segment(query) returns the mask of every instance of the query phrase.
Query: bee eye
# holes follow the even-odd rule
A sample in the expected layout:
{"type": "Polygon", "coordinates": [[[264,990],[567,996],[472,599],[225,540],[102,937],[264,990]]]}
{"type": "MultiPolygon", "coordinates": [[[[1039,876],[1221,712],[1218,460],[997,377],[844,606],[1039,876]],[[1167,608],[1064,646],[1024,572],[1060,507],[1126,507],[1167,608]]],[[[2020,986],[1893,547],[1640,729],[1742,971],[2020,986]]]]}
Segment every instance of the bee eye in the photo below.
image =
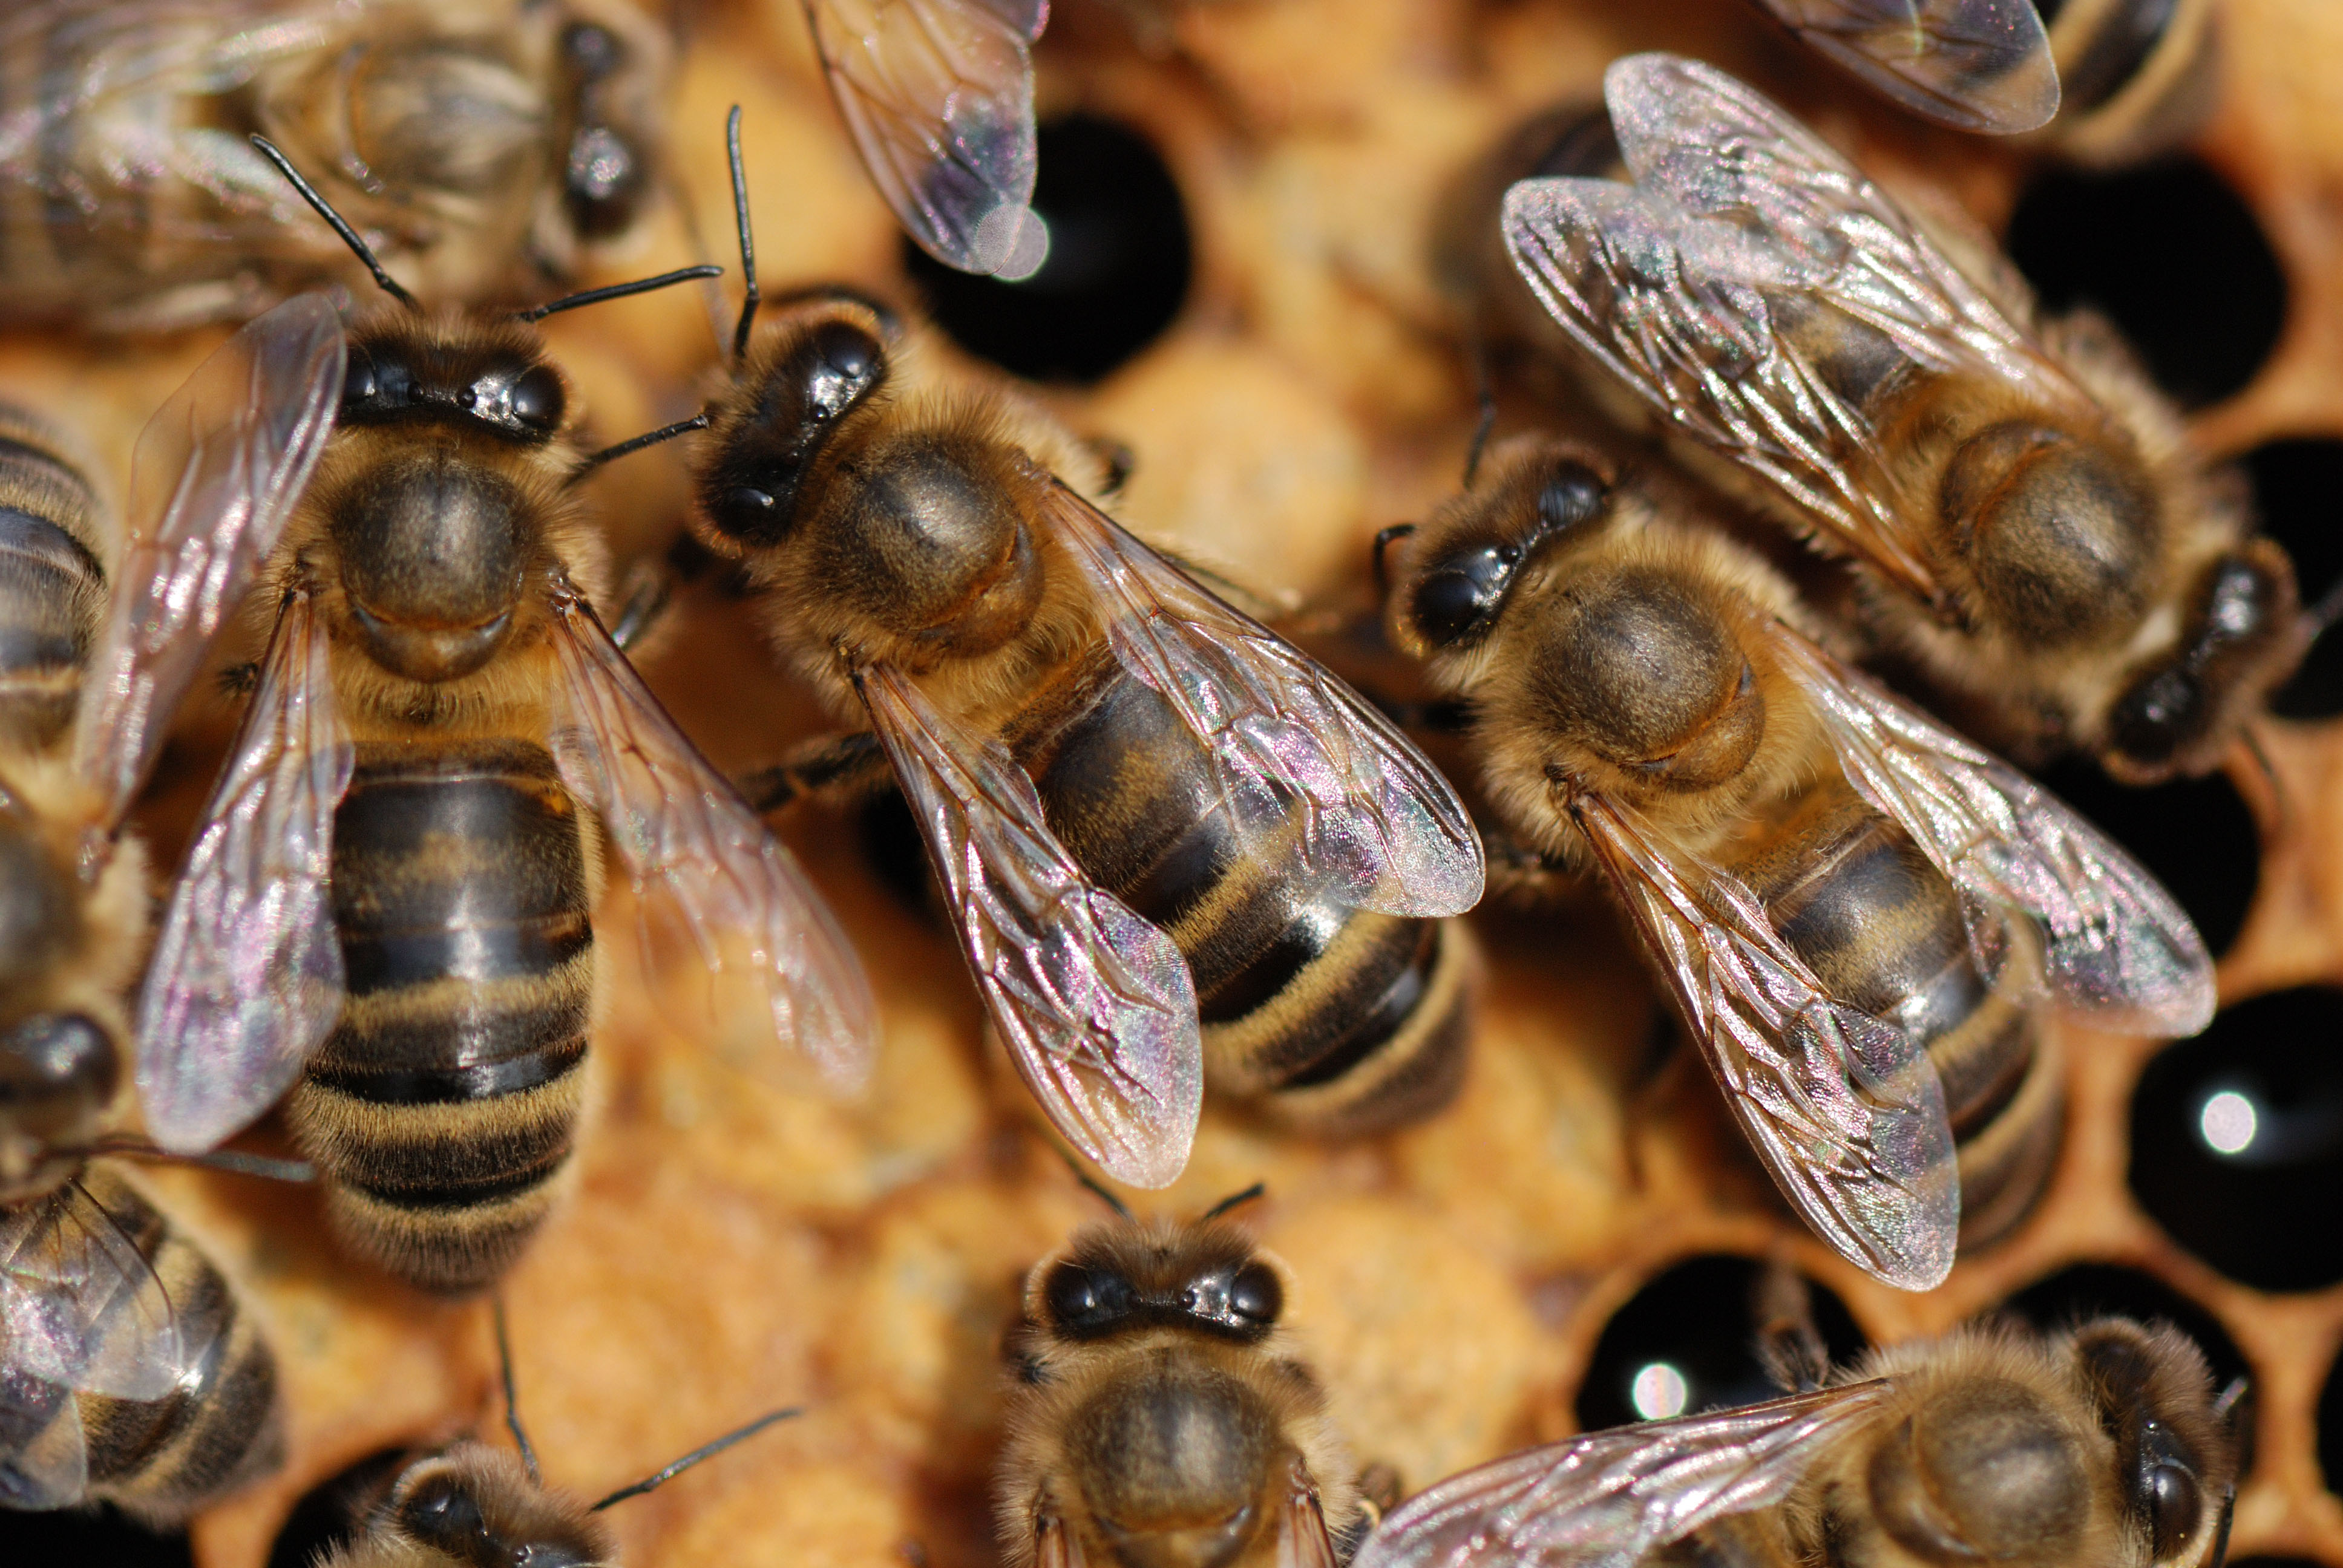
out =
{"type": "Polygon", "coordinates": [[[0,1109],[22,1111],[80,1099],[97,1106],[111,1099],[118,1076],[119,1060],[112,1040],[96,1022],[80,1014],[43,1014],[25,1020],[0,1038],[0,1109]]]}
{"type": "Polygon", "coordinates": [[[1413,597],[1414,618],[1423,636],[1435,646],[1449,646],[1478,629],[1503,598],[1520,553],[1510,547],[1484,546],[1447,561],[1423,580],[1413,597]]]}
{"type": "Polygon", "coordinates": [[[347,409],[373,403],[378,396],[379,385],[372,359],[362,353],[353,351],[347,360],[344,387],[341,397],[342,407],[347,409]]]}
{"type": "Polygon", "coordinates": [[[421,1482],[398,1506],[398,1523],[405,1533],[418,1542],[445,1549],[463,1561],[475,1560],[472,1553],[461,1549],[487,1539],[488,1531],[478,1503],[455,1476],[440,1473],[421,1482]]]}
{"type": "Polygon", "coordinates": [[[1051,1314],[1060,1328],[1079,1332],[1104,1328],[1129,1312],[1133,1300],[1130,1283],[1117,1274],[1069,1262],[1057,1267],[1047,1282],[1044,1294],[1051,1314]]]}
{"type": "Polygon", "coordinates": [[[1228,1305],[1232,1315],[1248,1322],[1266,1325],[1275,1322],[1282,1310],[1282,1288],[1273,1270],[1257,1261],[1249,1262],[1238,1271],[1229,1286],[1228,1305]]]}
{"type": "Polygon", "coordinates": [[[559,427],[565,409],[566,398],[559,375],[548,366],[541,364],[531,367],[510,384],[508,405],[512,417],[527,428],[549,434],[559,427]]]}
{"type": "Polygon", "coordinates": [[[1544,535],[1564,530],[1593,519],[1602,509],[1607,488],[1598,475],[1579,464],[1564,464],[1540,491],[1537,508],[1544,535]]]}
{"type": "Polygon", "coordinates": [[[2140,1492],[2151,1529],[2153,1558],[2160,1562],[2177,1555],[2194,1537],[2202,1513],[2202,1493],[2195,1476],[2186,1466],[2167,1461],[2149,1467],[2142,1478],[2140,1492]]]}

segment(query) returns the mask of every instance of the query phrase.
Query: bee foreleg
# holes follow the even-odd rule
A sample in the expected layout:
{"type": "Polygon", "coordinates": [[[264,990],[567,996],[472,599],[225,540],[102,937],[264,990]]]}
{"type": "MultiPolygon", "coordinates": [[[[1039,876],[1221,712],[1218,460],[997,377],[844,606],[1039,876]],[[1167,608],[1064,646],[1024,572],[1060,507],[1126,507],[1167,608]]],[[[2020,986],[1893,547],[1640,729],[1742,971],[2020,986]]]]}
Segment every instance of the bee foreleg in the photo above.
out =
{"type": "Polygon", "coordinates": [[[781,761],[738,779],[739,789],[759,814],[769,813],[801,799],[815,799],[830,806],[845,806],[880,791],[893,778],[885,751],[873,732],[864,731],[846,735],[818,738],[793,749],[781,761]]]}

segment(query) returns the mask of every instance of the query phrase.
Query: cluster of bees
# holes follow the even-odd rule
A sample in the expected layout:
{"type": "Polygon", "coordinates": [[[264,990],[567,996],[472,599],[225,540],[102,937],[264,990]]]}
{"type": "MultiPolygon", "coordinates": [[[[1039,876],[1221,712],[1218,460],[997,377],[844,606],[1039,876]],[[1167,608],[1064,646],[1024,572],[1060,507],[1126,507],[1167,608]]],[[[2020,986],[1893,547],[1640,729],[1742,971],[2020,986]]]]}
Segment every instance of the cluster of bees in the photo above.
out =
{"type": "MultiPolygon", "coordinates": [[[[2288,562],[2103,321],[2045,317],[1988,240],[1891,196],[1786,112],[1721,70],[1668,54],[1615,61],[1601,107],[1542,117],[1461,178],[1444,251],[1482,335],[1528,345],[1677,456],[1680,474],[1535,430],[1477,447],[1459,496],[1376,545],[1380,640],[1412,660],[1430,701],[1363,696],[1276,628],[1267,600],[1144,544],[1113,519],[1114,465],[1011,391],[957,384],[898,307],[841,283],[760,297],[736,116],[730,145],[742,302],[702,414],[596,450],[536,321],[723,269],[710,265],[514,306],[624,236],[661,178],[666,42],[635,10],[598,0],[212,6],[35,0],[0,23],[0,315],[118,335],[244,322],[146,426],[119,519],[49,415],[9,411],[0,452],[0,1503],[32,1510],[107,1501],[154,1524],[180,1522],[277,1460],[273,1362],[230,1280],[124,1172],[124,1161],[170,1158],[317,1182],[351,1257],[427,1292],[490,1291],[557,1204],[581,1119],[603,886],[624,875],[653,942],[705,968],[708,1043],[793,1084],[861,1085],[885,1000],[764,814],[901,794],[992,1030],[1058,1138],[1108,1181],[1161,1189],[1182,1172],[1207,1092],[1299,1136],[1356,1139],[1441,1114],[1465,1070],[1479,961],[1461,917],[1493,886],[1534,895],[1590,874],[1614,894],[1755,1155],[1818,1237],[1882,1282],[1922,1291],[2021,1220],[2045,1184],[2060,1128],[2052,1010],[2124,1033],[2190,1034],[2212,1014],[2211,959],[2186,915],[2127,854],[2007,762],[2082,752],[2133,784],[2214,767],[2314,634],[2288,562]],[[578,487],[607,463],[673,439],[691,477],[690,538],[759,605],[777,659],[847,727],[739,785],[704,758],[628,662],[669,605],[669,571],[617,573],[578,487]],[[153,866],[126,823],[193,683],[239,629],[264,650],[227,671],[244,717],[181,867],[153,866]],[[1722,496],[1845,566],[1853,591],[1825,604],[1717,510],[1722,496]],[[221,1148],[278,1107],[301,1168],[221,1148]],[[1473,762],[1451,783],[1407,735],[1448,730],[1473,762]]],[[[2103,1318],[2051,1336],[1976,1332],[1833,1368],[1792,1312],[1770,1345],[1784,1398],[1583,1436],[1398,1495],[1353,1465],[1282,1310],[1295,1282],[1225,1216],[1142,1224],[1101,1184],[1117,1217],[1033,1267],[1006,1350],[1013,1394],[997,1492],[1005,1554],[1046,1568],[2007,1561],[2219,1568],[2237,1465],[2235,1400],[2171,1328],[2103,1318]]],[[[950,266],[1009,276],[1035,265],[1031,48],[1048,18],[1040,0],[809,0],[839,110],[910,237],[950,266]]],[[[1787,26],[1919,115],[1979,133],[2055,129],[2101,157],[2183,116],[2206,5],[2005,0],[1765,0],[1787,26]]],[[[469,1439],[396,1467],[356,1512],[333,1563],[586,1564],[609,1556],[591,1511],[540,1486],[531,1456],[469,1439]]]]}

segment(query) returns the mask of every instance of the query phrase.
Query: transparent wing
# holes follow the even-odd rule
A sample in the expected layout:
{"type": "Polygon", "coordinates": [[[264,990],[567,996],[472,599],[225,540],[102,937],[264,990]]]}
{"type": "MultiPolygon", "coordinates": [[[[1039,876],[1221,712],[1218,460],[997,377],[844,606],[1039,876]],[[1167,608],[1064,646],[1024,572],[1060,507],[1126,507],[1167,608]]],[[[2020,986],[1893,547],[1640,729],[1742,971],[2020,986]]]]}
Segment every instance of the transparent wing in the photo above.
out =
{"type": "Polygon", "coordinates": [[[149,1132],[162,1148],[181,1153],[206,1151],[257,1117],[285,1091],[339,1016],[345,974],[329,890],[333,816],[352,773],[353,748],[336,709],[327,634],[306,589],[288,594],[248,709],[165,915],[137,1007],[138,1088],[149,1132]]]}
{"type": "Polygon", "coordinates": [[[125,1400],[153,1401],[168,1394],[196,1367],[210,1344],[182,1324],[161,1281],[134,1239],[79,1182],[69,1182],[41,1201],[0,1215],[0,1312],[5,1312],[6,1337],[0,1356],[8,1370],[63,1386],[125,1400]]]}
{"type": "Polygon", "coordinates": [[[2208,1024],[2216,1005],[2213,963],[2197,930],[2164,889],[2119,846],[2013,768],[1960,739],[1785,626],[1775,631],[1787,670],[1815,698],[1835,751],[1849,781],[1877,809],[1899,823],[1960,892],[1971,942],[1986,974],[1996,972],[2000,910],[2020,910],[2038,922],[2046,933],[2047,980],[2057,1000],[2097,1027],[2129,1033],[2187,1036],[2208,1024]]]}
{"type": "Polygon", "coordinates": [[[1960,367],[2077,407],[2089,402],[1875,186],[1776,106],[1721,71],[1672,55],[1647,53],[1615,61],[1606,74],[1606,99],[1634,186],[1604,180],[1535,179],[1514,185],[1503,202],[1502,231],[1518,273],[1574,341],[1679,429],[1775,487],[1832,538],[1922,600],[1942,606],[1926,540],[1907,519],[1919,513],[1883,455],[1876,429],[1851,396],[1852,376],[1875,385],[1900,366],[1932,375],[1960,367]]]}
{"type": "Polygon", "coordinates": [[[1272,632],[1206,591],[1075,493],[1052,482],[1051,518],[1097,592],[1108,637],[1121,663],[1169,702],[1210,751],[1232,821],[1315,885],[1337,891],[1353,907],[1429,919],[1460,914],[1480,901],[1485,869],[1481,839],[1455,790],[1410,742],[1337,678],[1272,632]]]}
{"type": "MultiPolygon", "coordinates": [[[[42,1511],[70,1506],[82,1501],[86,1489],[86,1450],[75,1399],[65,1386],[32,1375],[0,1353],[0,1508],[42,1511]]],[[[0,1282],[0,1333],[11,1331],[16,1310],[4,1280],[0,1282]]]]}
{"type": "Polygon", "coordinates": [[[1047,24],[1047,0],[803,0],[830,88],[875,185],[912,238],[938,261],[980,275],[1016,269],[1041,237],[1030,210],[1037,170],[1031,47],[1047,24]]]}
{"type": "Polygon", "coordinates": [[[1353,1568],[1631,1568],[1648,1553],[1727,1517],[1773,1506],[1787,1496],[1805,1469],[1831,1444],[1872,1419],[1890,1387],[1876,1380],[1731,1410],[1609,1429],[1515,1454],[1453,1476],[1407,1502],[1382,1522],[1353,1559],[1353,1568]]]}
{"type": "Polygon", "coordinates": [[[1925,1290],[1941,1282],[1953,1262],[1960,1210],[1955,1151],[1938,1074],[1924,1049],[1897,1025],[1834,1000],[1774,929],[1752,892],[1717,867],[1694,863],[1685,878],[1624,812],[1598,796],[1581,796],[1571,809],[1674,993],[1732,1112],[1782,1191],[1819,1235],[1848,1260],[1898,1289],[1925,1290]]]}
{"type": "Polygon", "coordinates": [[[867,979],[852,947],[796,860],[685,736],[636,673],[585,601],[564,585],[552,595],[558,678],[552,685],[553,751],[568,787],[598,815],[630,877],[646,927],[663,923],[684,933],[710,974],[712,1020],[731,1020],[744,1010],[727,1002],[732,986],[746,985],[757,998],[747,1016],[769,1017],[773,1032],[753,1031],[758,1047],[741,1054],[742,1066],[760,1073],[770,1069],[770,1048],[783,1044],[805,1054],[832,1088],[856,1092],[867,1082],[876,1042],[876,1010],[867,979]]]}
{"type": "Polygon", "coordinates": [[[944,887],[963,950],[987,1008],[1019,1070],[1061,1134],[1117,1180],[1149,1189],[1170,1185],[1186,1165],[1202,1103],[1202,1053],[1192,981],[1184,958],[1169,937],[1089,880],[1050,830],[1031,780],[997,742],[967,733],[890,666],[878,663],[860,671],[857,681],[944,887]]]}
{"type": "Polygon", "coordinates": [[[1289,1459],[1287,1478],[1275,1519],[1275,1551],[1272,1568],[1339,1568],[1339,1559],[1325,1522],[1317,1485],[1306,1464],[1297,1456],[1289,1459]]]}
{"type": "Polygon", "coordinates": [[[220,629],[239,607],[256,572],[274,546],[331,432],[344,377],[345,342],[339,317],[326,295],[306,294],[287,301],[245,327],[210,357],[148,422],[136,447],[126,548],[116,572],[109,617],[85,677],[74,738],[75,768],[109,800],[109,824],[126,811],[166,733],[173,713],[220,629]]]}
{"type": "Polygon", "coordinates": [[[1883,94],[1924,117],[1959,129],[2006,136],[2036,129],[2053,118],[2060,104],[2059,84],[2046,33],[2031,0],[1757,0],[1804,41],[1883,94]]]}

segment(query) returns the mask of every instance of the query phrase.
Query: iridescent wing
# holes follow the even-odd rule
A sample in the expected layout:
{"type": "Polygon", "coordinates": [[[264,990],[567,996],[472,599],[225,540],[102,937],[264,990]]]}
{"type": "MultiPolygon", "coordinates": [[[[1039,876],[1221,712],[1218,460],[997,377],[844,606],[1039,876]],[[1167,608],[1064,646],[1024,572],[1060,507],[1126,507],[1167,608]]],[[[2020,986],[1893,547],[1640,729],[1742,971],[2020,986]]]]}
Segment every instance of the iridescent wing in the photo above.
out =
{"type": "MultiPolygon", "coordinates": [[[[86,1487],[86,1449],[77,1405],[71,1390],[25,1372],[0,1355],[0,1508],[43,1511],[72,1506],[84,1499],[86,1487]]],[[[11,1304],[0,1292],[0,1332],[6,1329],[11,1304]]]]}
{"type": "Polygon", "coordinates": [[[74,739],[74,765],[108,801],[108,824],[121,820],[159,749],[176,706],[276,541],[330,435],[344,378],[345,339],[337,314],[327,296],[308,293],[287,301],[246,326],[209,357],[148,422],[135,449],[130,513],[108,618],[84,679],[74,739]]]}
{"type": "Polygon", "coordinates": [[[928,254],[959,270],[981,274],[1032,269],[1042,236],[1030,211],[1037,168],[1031,48],[1047,24],[1048,0],[803,0],[830,88],[874,183],[908,233],[928,254]]]}
{"type": "Polygon", "coordinates": [[[1048,515],[1095,590],[1107,636],[1120,662],[1168,702],[1209,750],[1231,821],[1311,885],[1335,891],[1353,907],[1428,919],[1460,914],[1479,902],[1486,871],[1479,836],[1455,791],[1411,743],[1335,676],[1259,624],[1209,593],[1071,490],[1052,481],[1048,515]]]}
{"type": "Polygon", "coordinates": [[[2056,1000],[2097,1027],[2128,1033],[2187,1036],[2208,1024],[2216,1003],[2212,960],[2197,930],[2163,888],[2121,848],[2016,770],[1950,732],[1785,626],[1774,633],[1786,669],[1814,699],[1846,779],[1876,808],[1900,824],[1960,892],[1972,946],[1988,975],[1997,963],[1999,910],[2016,909],[2033,918],[2046,933],[2047,980],[2056,1000]]]}
{"type": "Polygon", "coordinates": [[[6,1372],[123,1400],[153,1401],[170,1393],[198,1364],[210,1344],[177,1318],[164,1285],[132,1237],[79,1182],[69,1182],[40,1201],[0,1214],[0,1322],[6,1324],[0,1362],[6,1372]]]}
{"type": "Polygon", "coordinates": [[[354,749],[336,709],[327,632],[305,588],[287,595],[250,705],[166,912],[137,1006],[138,1088],[149,1133],[162,1148],[182,1153],[206,1151],[257,1117],[288,1088],[339,1015],[345,975],[329,889],[333,816],[351,775],[354,749]]]}
{"type": "Polygon", "coordinates": [[[1907,109],[1936,123],[1965,130],[2007,136],[2036,129],[2053,118],[2060,103],[2059,82],[2046,34],[2032,0],[1757,0],[1760,5],[1810,45],[1907,109]]]}
{"type": "Polygon", "coordinates": [[[2088,401],[1871,181],[1771,102],[1722,71],[1669,55],[1644,54],[1615,61],[1606,75],[1606,100],[1634,184],[1583,179],[1523,180],[1506,193],[1501,226],[1517,272],[1574,342],[1682,432],[1775,486],[1827,535],[1925,602],[1942,605],[1927,538],[1907,519],[1926,514],[1926,498],[1907,496],[1856,396],[1856,381],[1875,384],[1905,367],[1920,374],[1974,371],[2044,399],[2088,408],[2088,401]]]}
{"type": "Polygon", "coordinates": [[[1317,1485],[1306,1464],[1297,1456],[1288,1460],[1284,1493],[1276,1509],[1273,1568],[1339,1568],[1340,1561],[1326,1524],[1317,1485]]]}
{"type": "Polygon", "coordinates": [[[1605,1430],[1515,1454],[1457,1474],[1411,1499],[1383,1521],[1353,1560],[1353,1568],[1634,1568],[1646,1554],[1719,1521],[1782,1503],[1807,1468],[1829,1445],[1874,1419],[1891,1385],[1875,1380],[1735,1409],[1605,1430]]]}
{"type": "Polygon", "coordinates": [[[1089,880],[1049,829],[1033,782],[998,742],[971,733],[935,707],[908,678],[883,662],[860,669],[856,679],[944,888],[959,939],[986,1007],[1018,1070],[1061,1136],[1117,1180],[1149,1189],[1170,1185],[1186,1165],[1202,1104],[1202,1050],[1192,981],[1185,960],[1169,937],[1089,880]]]}
{"type": "Polygon", "coordinates": [[[1953,1262],[1960,1212],[1955,1150],[1939,1079],[1923,1047],[1896,1024],[1837,1002],[1775,931],[1752,892],[1721,869],[1694,861],[1681,871],[1627,814],[1599,796],[1581,795],[1570,809],[1665,978],[1736,1120],[1782,1191],[1820,1236],[1851,1261],[1897,1288],[1925,1291],[1942,1282],[1953,1262]]]}
{"type": "Polygon", "coordinates": [[[552,593],[553,649],[558,675],[551,689],[554,754],[568,789],[598,814],[631,879],[646,930],[659,926],[681,932],[710,974],[709,1039],[724,1037],[715,1021],[743,1016],[730,1000],[733,988],[745,985],[755,999],[746,1015],[769,1017],[772,1032],[754,1031],[755,1047],[737,1054],[742,1067],[765,1076],[775,1066],[770,1047],[786,1044],[812,1060],[827,1083],[842,1093],[859,1091],[867,1081],[876,1043],[876,1010],[867,979],[851,946],[796,860],[685,736],[636,673],[583,598],[564,584],[552,593]]]}

